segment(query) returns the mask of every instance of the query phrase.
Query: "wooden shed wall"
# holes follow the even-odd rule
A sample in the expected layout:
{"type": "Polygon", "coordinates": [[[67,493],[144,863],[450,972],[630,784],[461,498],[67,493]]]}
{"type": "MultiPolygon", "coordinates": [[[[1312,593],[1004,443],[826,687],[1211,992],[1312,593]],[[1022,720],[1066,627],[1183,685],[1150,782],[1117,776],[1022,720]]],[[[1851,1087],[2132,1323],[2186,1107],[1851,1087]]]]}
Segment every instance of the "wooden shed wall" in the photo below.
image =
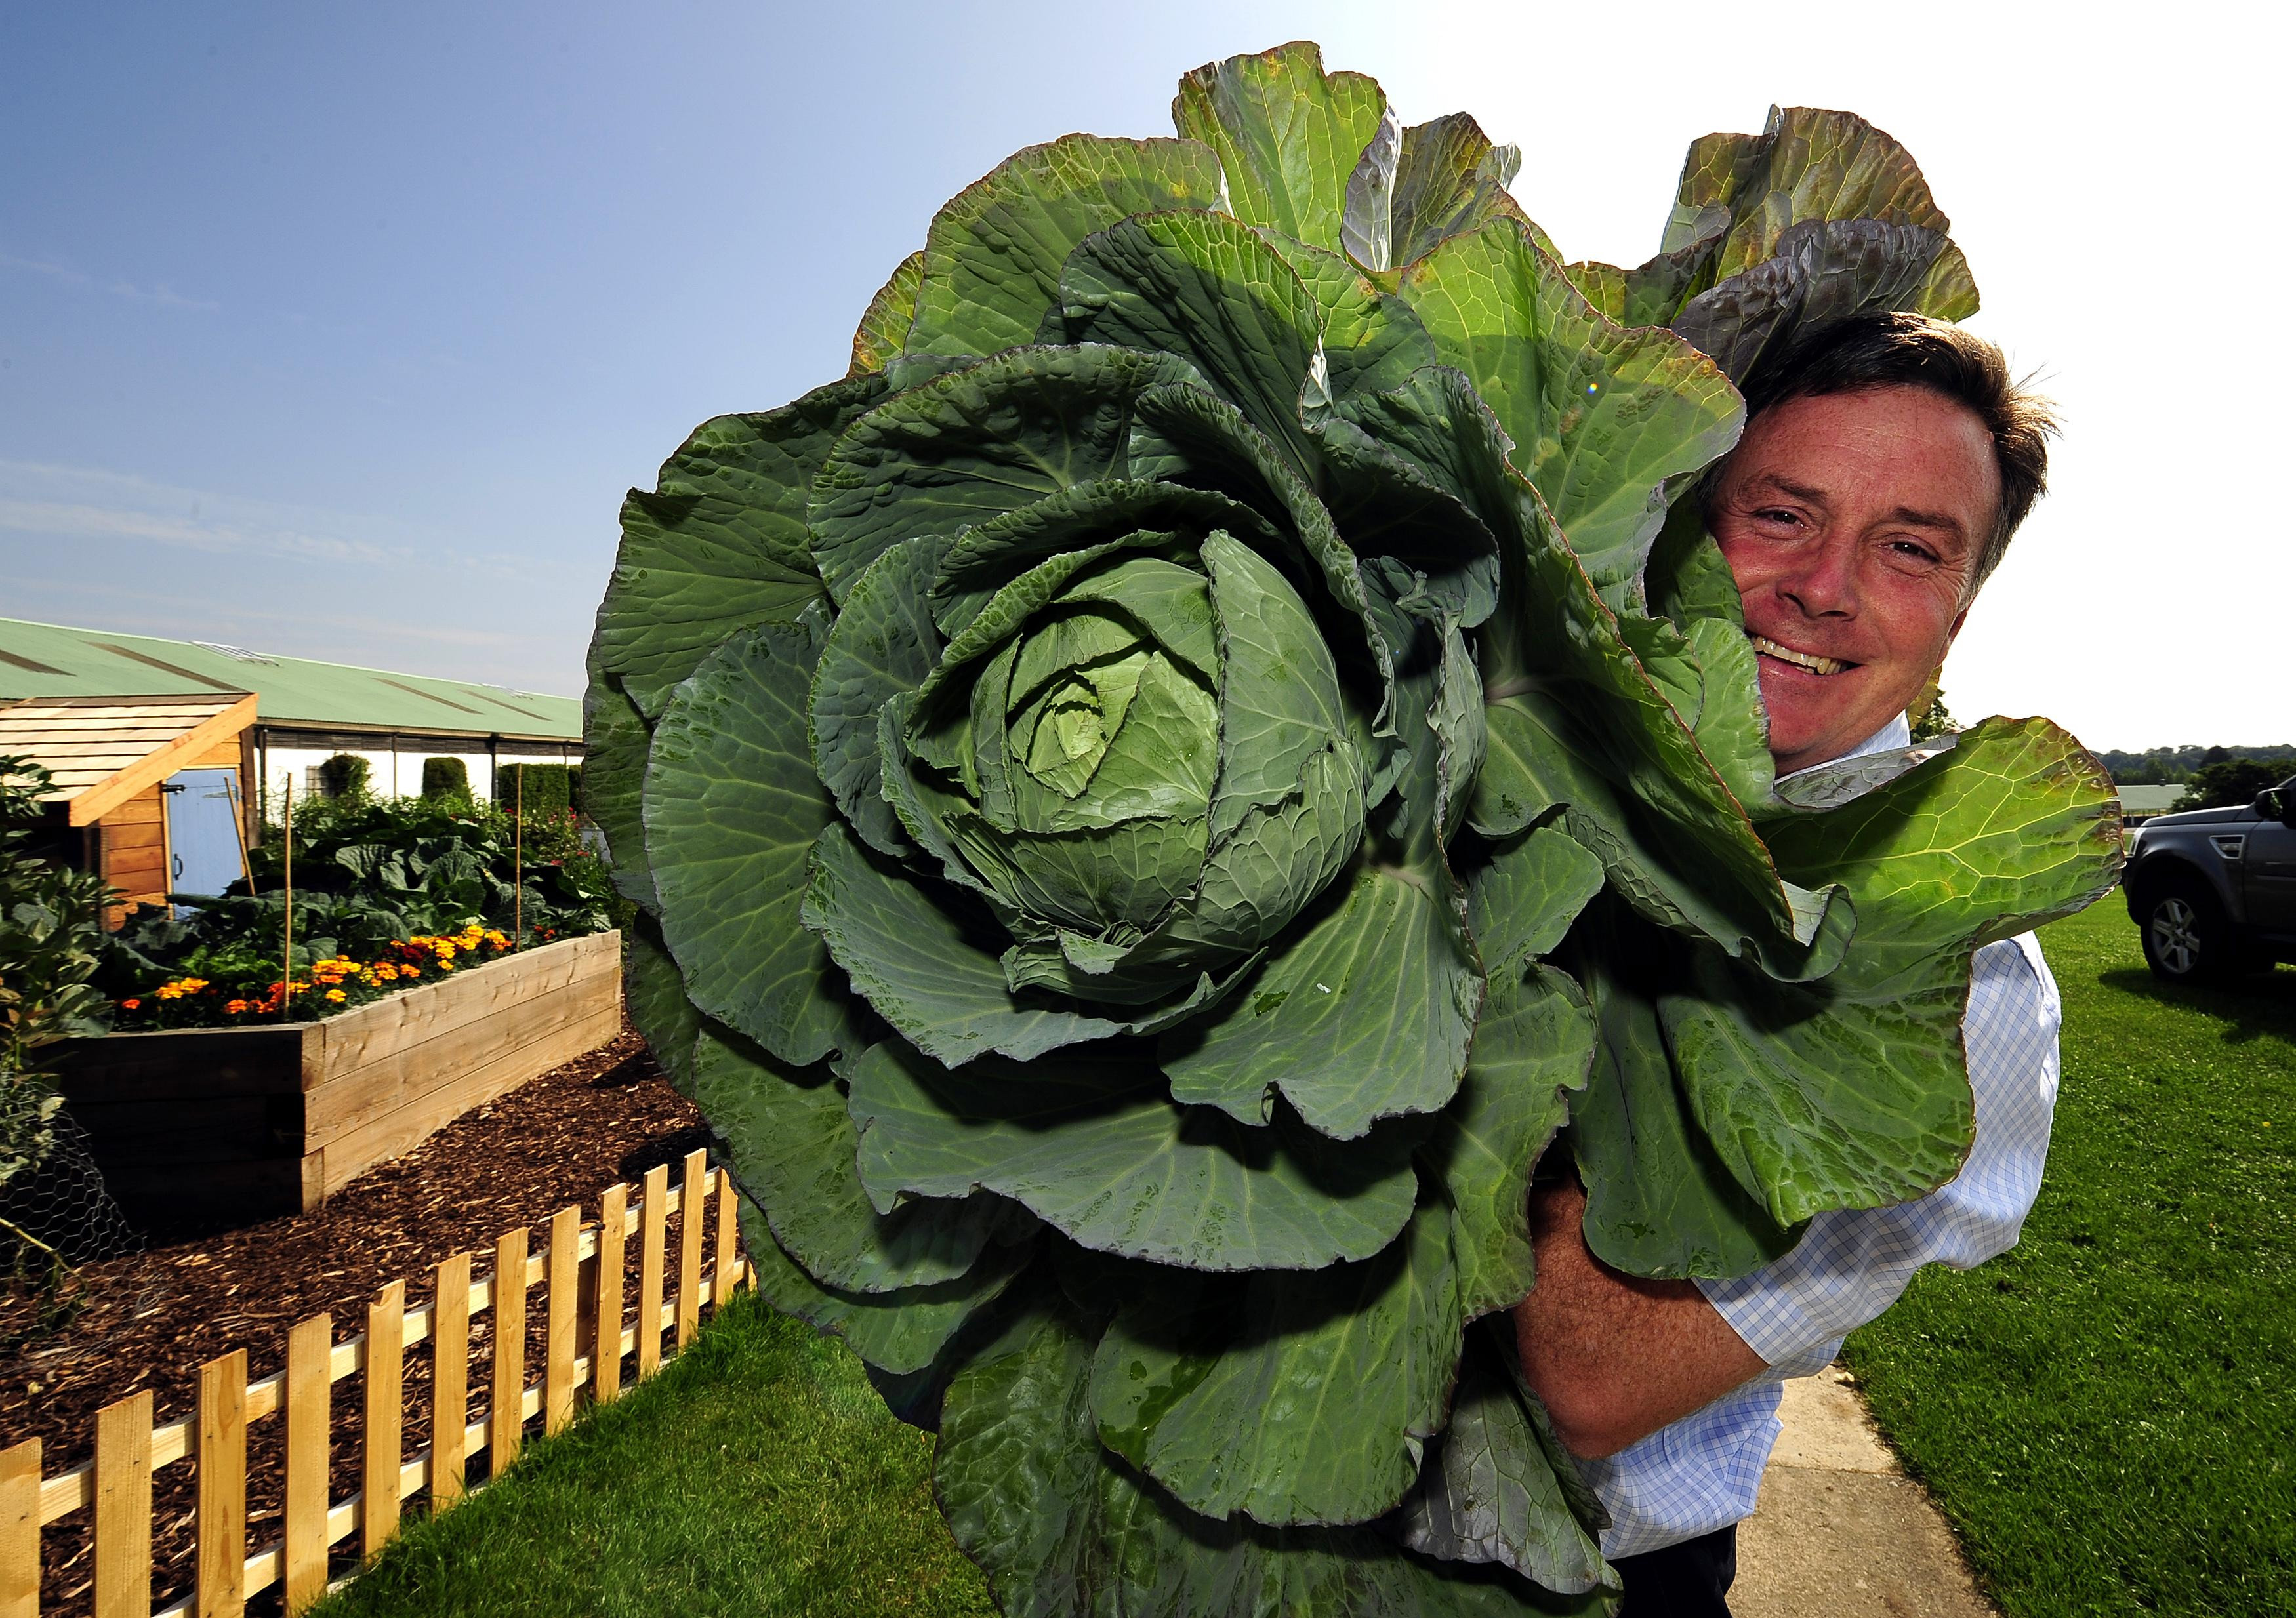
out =
{"type": "MultiPolygon", "coordinates": [[[[122,895],[123,903],[107,917],[107,924],[116,927],[127,911],[140,904],[162,903],[168,889],[170,867],[163,797],[157,782],[102,816],[98,821],[102,878],[122,895]]],[[[183,768],[229,768],[238,772],[243,801],[250,772],[245,764],[250,745],[245,732],[184,764],[183,768]]]]}

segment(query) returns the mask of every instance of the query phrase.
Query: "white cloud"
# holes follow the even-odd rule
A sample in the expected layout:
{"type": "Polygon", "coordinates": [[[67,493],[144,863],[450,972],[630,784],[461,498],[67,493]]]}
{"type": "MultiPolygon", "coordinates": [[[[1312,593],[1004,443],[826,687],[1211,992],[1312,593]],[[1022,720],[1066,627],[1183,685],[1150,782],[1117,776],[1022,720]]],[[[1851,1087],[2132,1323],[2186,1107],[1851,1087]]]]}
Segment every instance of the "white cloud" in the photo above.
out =
{"type": "Polygon", "coordinates": [[[144,287],[119,277],[102,281],[87,273],[53,259],[31,258],[0,251],[0,267],[37,274],[68,285],[105,291],[128,299],[168,307],[209,312],[219,311],[220,305],[213,301],[184,297],[163,282],[144,287]]]}

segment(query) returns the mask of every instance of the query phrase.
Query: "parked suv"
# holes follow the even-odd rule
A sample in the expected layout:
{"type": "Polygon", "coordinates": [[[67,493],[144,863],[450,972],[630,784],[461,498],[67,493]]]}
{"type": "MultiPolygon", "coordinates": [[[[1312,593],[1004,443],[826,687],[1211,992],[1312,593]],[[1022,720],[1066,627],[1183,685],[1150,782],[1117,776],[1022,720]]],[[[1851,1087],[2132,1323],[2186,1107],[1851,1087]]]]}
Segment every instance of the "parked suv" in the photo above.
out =
{"type": "Polygon", "coordinates": [[[2138,828],[2123,882],[2129,914],[2140,929],[2144,955],[2154,974],[2174,982],[2222,981],[2276,960],[2296,960],[2296,776],[2243,806],[2201,810],[2155,817],[2138,828]]]}

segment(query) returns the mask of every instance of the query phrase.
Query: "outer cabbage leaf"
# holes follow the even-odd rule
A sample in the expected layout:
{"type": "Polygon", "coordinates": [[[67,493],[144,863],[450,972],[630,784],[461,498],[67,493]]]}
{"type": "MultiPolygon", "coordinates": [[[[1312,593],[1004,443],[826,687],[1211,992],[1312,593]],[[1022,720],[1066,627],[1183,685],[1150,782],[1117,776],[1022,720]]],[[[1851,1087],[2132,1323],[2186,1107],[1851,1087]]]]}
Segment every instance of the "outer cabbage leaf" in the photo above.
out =
{"type": "Polygon", "coordinates": [[[1076,135],[1018,152],[940,209],[929,230],[915,299],[915,315],[901,351],[917,355],[987,355],[1033,341],[1046,313],[1056,304],[1060,272],[1070,250],[1085,238],[1135,214],[1179,208],[1221,208],[1224,185],[1218,157],[1191,140],[1119,140],[1076,135]]]}
{"type": "Polygon", "coordinates": [[[849,379],[882,371],[904,349],[914,320],[918,293],[921,285],[925,256],[922,249],[904,259],[873,298],[853,336],[849,379]]]}
{"type": "Polygon", "coordinates": [[[980,1188],[1011,1197],[1086,1247],[1172,1266],[1208,1270],[1308,1270],[1375,1254],[1390,1243],[1410,1215],[1415,1181],[1408,1161],[1414,1137],[1399,1131],[1343,1153],[1297,1126],[1246,1130],[1216,1113],[1177,1107],[1164,1098],[1154,1068],[1134,1053],[1096,1053],[1089,1061],[1042,1059],[1022,1069],[990,1059],[950,1072],[890,1041],[873,1048],[854,1065],[849,1107],[860,1129],[859,1174],[879,1209],[890,1210],[906,1196],[963,1197],[980,1188]]]}
{"type": "Polygon", "coordinates": [[[655,493],[632,490],[623,505],[623,542],[599,615],[592,654],[595,666],[614,678],[650,721],[659,715],[670,690],[733,630],[758,623],[789,622],[824,593],[809,550],[806,504],[814,477],[841,432],[886,393],[882,379],[865,376],[828,385],[781,409],[757,414],[720,416],[702,424],[662,469],[655,493]]]}
{"type": "Polygon", "coordinates": [[[644,810],[650,859],[661,907],[662,933],[698,1009],[761,1043],[778,1058],[802,1066],[855,1045],[849,1001],[820,943],[799,925],[804,879],[815,840],[832,818],[832,804],[814,774],[807,733],[806,699],[824,636],[817,618],[793,625],[766,624],[729,639],[678,687],[655,730],[647,770],[644,810]]]}
{"type": "Polygon", "coordinates": [[[1458,1098],[1440,1115],[1420,1157],[1448,1203],[1451,1247],[1462,1316],[1470,1320],[1512,1307],[1528,1295],[1536,1279],[1526,1214],[1531,1174],[1549,1141],[1566,1121],[1570,1098],[1586,1085],[1595,1056],[1596,1031],[1584,995],[1566,975],[1544,966],[1496,973],[1458,1098]]]}
{"type": "Polygon", "coordinates": [[[874,1371],[899,1377],[927,1371],[979,1311],[993,1303],[1029,1264],[1034,1243],[989,1246],[972,1270],[955,1281],[887,1293],[864,1294],[840,1292],[819,1286],[783,1250],[755,1204],[744,1201],[740,1213],[745,1258],[753,1268],[757,1289],[775,1309],[805,1320],[820,1331],[842,1337],[874,1371]]]}
{"type": "Polygon", "coordinates": [[[1500,1357],[1513,1351],[1511,1331],[1496,1341],[1479,1331],[1469,1343],[1448,1426],[1401,1515],[1402,1540],[1412,1549],[1448,1561],[1502,1564],[1548,1589],[1577,1595],[1618,1586],[1617,1576],[1603,1560],[1596,1540],[1573,1511],[1570,1491],[1543,1443],[1530,1404],[1500,1357]]]}
{"type": "Polygon", "coordinates": [[[1040,1293],[954,1377],[944,1405],[934,1483],[959,1544],[982,1565],[1012,1618],[1347,1618],[1385,1612],[1433,1618],[1514,1618],[1524,1611],[1595,1614],[1613,1610],[1607,1597],[1554,1598],[1497,1570],[1436,1563],[1398,1552],[1391,1540],[1366,1529],[1271,1529],[1195,1516],[1096,1442],[1088,1400],[1095,1328],[1051,1290],[1040,1293]]]}
{"type": "Polygon", "coordinates": [[[647,720],[616,682],[600,667],[594,645],[587,665],[588,682],[583,698],[585,761],[581,789],[582,810],[606,837],[614,887],[649,913],[659,908],[644,854],[642,808],[644,771],[651,734],[647,720]]]}
{"type": "Polygon", "coordinates": [[[1522,212],[1507,191],[1521,166],[1519,148],[1493,145],[1473,117],[1457,112],[1404,130],[1392,191],[1391,251],[1386,264],[1366,266],[1374,269],[1411,264],[1451,237],[1472,233],[1496,220],[1513,220],[1522,226],[1541,250],[1558,257],[1552,242],[1522,212]]]}
{"type": "Polygon", "coordinates": [[[704,1031],[694,1051],[695,1099],[732,1154],[736,1176],[760,1203],[778,1244],[822,1287],[855,1294],[884,1294],[952,1282],[969,1273],[1011,1208],[996,1198],[911,1199],[887,1214],[872,1205],[856,1170],[857,1138],[842,1094],[824,1069],[790,1070],[733,1036],[704,1031]]]}
{"type": "Polygon", "coordinates": [[[682,977],[660,937],[654,917],[641,911],[622,931],[623,993],[626,1014],[675,1086],[682,1094],[693,1095],[693,1056],[702,1021],[687,997],[682,977]]]}
{"type": "Polygon", "coordinates": [[[1425,323],[1443,360],[1470,377],[1512,443],[1512,461],[1539,491],[1587,574],[1613,607],[1636,595],[1640,571],[1676,482],[1705,466],[1734,445],[1743,421],[1743,402],[1713,364],[1681,339],[1661,331],[1619,328],[1598,313],[1521,225],[1505,220],[1446,242],[1400,274],[1398,292],[1425,323]]]}
{"type": "Polygon", "coordinates": [[[1925,1194],[1956,1173],[1975,1131],[1961,1031],[1974,950],[2085,907],[2109,891],[2121,862],[2120,825],[2112,783],[2077,742],[2046,721],[1994,721],[1963,733],[1958,745],[1833,811],[1770,821],[1766,835],[1788,871],[1841,882],[1856,898],[1863,922],[1841,967],[1819,983],[1791,986],[1765,982],[1695,951],[1688,985],[1660,1001],[1667,1032],[1692,1108],[1727,1167],[1779,1223],[1792,1223],[1824,1208],[1884,1205],[1925,1194]]]}
{"type": "Polygon", "coordinates": [[[1195,69],[1183,78],[1171,110],[1177,132],[1216,151],[1226,175],[1227,206],[1247,225],[1267,226],[1307,245],[1335,252],[1343,250],[1341,231],[1350,176],[1387,117],[1386,99],[1376,82],[1358,73],[1324,74],[1319,46],[1310,42],[1294,42],[1256,55],[1237,56],[1195,69]]]}
{"type": "Polygon", "coordinates": [[[1079,484],[1124,476],[1135,406],[1143,391],[1197,378],[1192,367],[1175,357],[1092,346],[1018,350],[941,376],[895,396],[853,424],[822,462],[807,510],[814,559],[833,601],[840,607],[854,581],[881,553],[904,540],[922,535],[947,536],[1079,484]]]}
{"type": "Polygon", "coordinates": [[[1446,1219],[1430,1209],[1379,1259],[1308,1272],[1263,1271],[1234,1280],[1159,1281],[1144,1274],[1099,1344],[1090,1396],[1102,1442],[1169,1489],[1185,1507],[1213,1518],[1242,1515],[1271,1526],[1365,1523],[1390,1510],[1414,1483],[1424,1442],[1440,1429],[1462,1336],[1446,1219]]]}

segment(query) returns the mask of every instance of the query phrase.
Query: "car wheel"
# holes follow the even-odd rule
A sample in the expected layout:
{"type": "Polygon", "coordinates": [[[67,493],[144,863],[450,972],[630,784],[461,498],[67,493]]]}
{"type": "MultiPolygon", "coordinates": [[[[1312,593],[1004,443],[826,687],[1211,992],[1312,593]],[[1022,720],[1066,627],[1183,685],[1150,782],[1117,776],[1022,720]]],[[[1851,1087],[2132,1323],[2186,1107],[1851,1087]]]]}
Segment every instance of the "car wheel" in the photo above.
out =
{"type": "Polygon", "coordinates": [[[2142,948],[2148,967],[2158,977],[2178,983],[2224,982],[2239,975],[2245,965],[2231,923],[2213,895],[2198,882],[2178,881],[2158,888],[2144,904],[2141,926],[2142,948]]]}

